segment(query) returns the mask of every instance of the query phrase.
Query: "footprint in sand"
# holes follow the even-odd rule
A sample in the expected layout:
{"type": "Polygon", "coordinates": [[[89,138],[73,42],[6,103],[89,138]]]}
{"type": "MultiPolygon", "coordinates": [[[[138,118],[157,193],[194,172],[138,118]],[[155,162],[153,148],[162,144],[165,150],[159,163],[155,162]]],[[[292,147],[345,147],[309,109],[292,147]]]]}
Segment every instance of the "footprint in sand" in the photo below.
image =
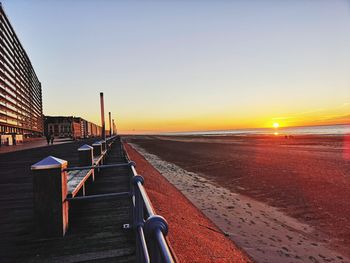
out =
{"type": "Polygon", "coordinates": [[[293,239],[294,238],[288,235],[285,236],[290,240],[291,240],[293,239]]]}
{"type": "Polygon", "coordinates": [[[277,252],[280,256],[284,256],[289,257],[291,256],[287,253],[281,250],[277,250],[277,252]]]}
{"type": "Polygon", "coordinates": [[[288,248],[283,246],[282,249],[289,252],[289,249],[288,248]]]}
{"type": "Polygon", "coordinates": [[[311,262],[318,263],[319,262],[315,257],[311,256],[307,257],[309,258],[311,262]]]}
{"type": "Polygon", "coordinates": [[[256,250],[264,254],[265,254],[265,251],[259,248],[256,249],[256,250]]]}
{"type": "Polygon", "coordinates": [[[297,255],[295,255],[295,258],[299,260],[301,260],[301,257],[297,255]]]}

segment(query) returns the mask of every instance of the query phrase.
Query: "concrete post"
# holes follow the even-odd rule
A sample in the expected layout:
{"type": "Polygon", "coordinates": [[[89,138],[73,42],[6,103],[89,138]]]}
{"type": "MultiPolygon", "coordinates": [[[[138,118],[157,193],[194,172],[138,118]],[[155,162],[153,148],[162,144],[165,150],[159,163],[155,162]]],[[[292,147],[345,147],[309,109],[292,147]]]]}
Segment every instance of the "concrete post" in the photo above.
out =
{"type": "Polygon", "coordinates": [[[102,146],[102,151],[105,151],[106,149],[106,141],[104,140],[102,141],[100,141],[100,142],[102,146]]]}
{"type": "Polygon", "coordinates": [[[92,147],[89,145],[86,144],[78,148],[79,161],[79,165],[82,166],[92,166],[93,164],[93,147],[92,147]]]}
{"type": "Polygon", "coordinates": [[[93,152],[94,156],[98,156],[101,155],[102,151],[102,144],[100,142],[96,142],[92,144],[93,150],[93,152]]]}
{"type": "MultiPolygon", "coordinates": [[[[93,159],[93,147],[92,147],[89,145],[86,144],[78,148],[79,162],[79,166],[91,166],[94,164],[93,159]]],[[[94,169],[92,172],[92,181],[94,181],[94,169]]]]}
{"type": "Polygon", "coordinates": [[[68,165],[67,161],[50,156],[31,166],[33,183],[33,195],[35,224],[36,229],[40,236],[51,237],[64,236],[68,228],[68,201],[66,200],[67,192],[67,174],[64,170],[68,165]]]}

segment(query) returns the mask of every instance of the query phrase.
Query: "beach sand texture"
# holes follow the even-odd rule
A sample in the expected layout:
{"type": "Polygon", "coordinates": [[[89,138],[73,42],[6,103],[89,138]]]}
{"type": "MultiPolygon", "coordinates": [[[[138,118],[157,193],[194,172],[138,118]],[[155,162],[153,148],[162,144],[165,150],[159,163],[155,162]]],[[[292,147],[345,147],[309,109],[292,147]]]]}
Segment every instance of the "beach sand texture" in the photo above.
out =
{"type": "Polygon", "coordinates": [[[137,172],[142,175],[145,179],[144,185],[151,200],[155,211],[166,219],[169,225],[169,232],[167,237],[177,258],[177,262],[224,262],[249,263],[253,261],[247,255],[225,236],[225,234],[197,208],[177,189],[164,177],[141,155],[129,145],[125,144],[126,149],[130,158],[137,163],[137,172]]]}
{"type": "Polygon", "coordinates": [[[157,169],[239,245],[258,262],[349,262],[349,204],[349,179],[348,148],[347,141],[340,137],[310,136],[286,139],[282,137],[276,138],[268,136],[247,137],[241,136],[209,137],[195,137],[144,137],[131,140],[151,152],[157,154],[161,159],[136,145],[134,145],[145,157],[157,169]]]}

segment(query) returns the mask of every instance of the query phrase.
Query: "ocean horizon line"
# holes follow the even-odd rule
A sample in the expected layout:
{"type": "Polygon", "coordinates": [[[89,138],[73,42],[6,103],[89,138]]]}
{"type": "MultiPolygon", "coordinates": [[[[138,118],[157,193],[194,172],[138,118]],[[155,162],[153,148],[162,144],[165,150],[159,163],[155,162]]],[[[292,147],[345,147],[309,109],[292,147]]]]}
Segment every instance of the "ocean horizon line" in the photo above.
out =
{"type": "Polygon", "coordinates": [[[186,131],[162,132],[149,132],[134,134],[127,133],[122,135],[165,135],[169,136],[186,135],[246,135],[272,135],[270,134],[279,135],[310,135],[314,134],[319,135],[339,135],[350,134],[350,124],[331,124],[327,125],[316,125],[298,126],[294,126],[274,128],[248,128],[236,129],[214,130],[208,130],[186,131]]]}

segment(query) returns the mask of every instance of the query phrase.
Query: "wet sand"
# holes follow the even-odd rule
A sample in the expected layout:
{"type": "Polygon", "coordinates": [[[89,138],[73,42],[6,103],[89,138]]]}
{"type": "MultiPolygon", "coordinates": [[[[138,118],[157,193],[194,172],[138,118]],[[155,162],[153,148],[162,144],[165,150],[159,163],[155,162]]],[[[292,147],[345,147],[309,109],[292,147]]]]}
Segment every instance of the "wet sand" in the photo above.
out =
{"type": "Polygon", "coordinates": [[[239,245],[247,251],[257,262],[349,262],[350,227],[350,167],[349,162],[350,142],[349,137],[327,136],[308,136],[288,138],[277,136],[213,136],[207,137],[199,136],[163,137],[148,136],[128,138],[129,141],[142,147],[138,149],[166,178],[178,188],[198,207],[239,245]]]}

